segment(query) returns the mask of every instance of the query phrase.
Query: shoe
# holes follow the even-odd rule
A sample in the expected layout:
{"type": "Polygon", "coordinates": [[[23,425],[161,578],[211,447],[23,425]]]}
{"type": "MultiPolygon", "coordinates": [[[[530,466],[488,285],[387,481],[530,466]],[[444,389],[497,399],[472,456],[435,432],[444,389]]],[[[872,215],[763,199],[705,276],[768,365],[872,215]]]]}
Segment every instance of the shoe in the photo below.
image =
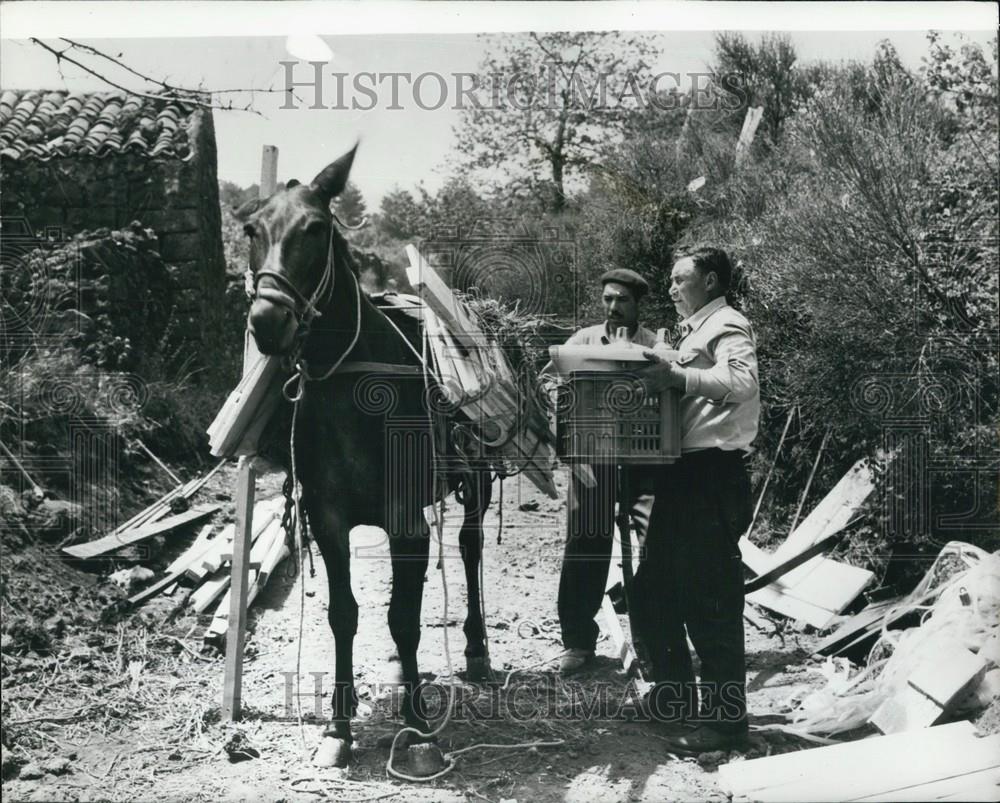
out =
{"type": "Polygon", "coordinates": [[[661,699],[656,698],[657,688],[653,683],[647,688],[637,700],[633,699],[624,704],[621,709],[621,713],[626,716],[639,718],[657,726],[662,730],[679,733],[685,733],[691,730],[693,726],[688,725],[684,710],[677,707],[666,707],[661,699]]]}
{"type": "Polygon", "coordinates": [[[580,648],[569,648],[563,656],[560,663],[560,673],[563,675],[570,675],[580,671],[595,658],[595,654],[593,650],[587,650],[580,648]]]}
{"type": "Polygon", "coordinates": [[[722,732],[703,725],[690,730],[684,734],[673,737],[668,737],[668,748],[670,752],[675,752],[682,755],[693,756],[714,751],[747,751],[750,746],[748,733],[744,731],[729,733],[722,732]]]}

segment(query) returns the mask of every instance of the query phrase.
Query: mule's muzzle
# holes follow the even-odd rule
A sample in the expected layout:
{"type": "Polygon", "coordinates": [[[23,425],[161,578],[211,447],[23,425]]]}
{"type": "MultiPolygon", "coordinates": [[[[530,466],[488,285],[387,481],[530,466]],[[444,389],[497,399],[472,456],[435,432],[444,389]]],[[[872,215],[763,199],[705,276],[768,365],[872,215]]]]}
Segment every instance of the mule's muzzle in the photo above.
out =
{"type": "Polygon", "coordinates": [[[298,322],[292,310],[288,306],[257,297],[251,306],[248,320],[249,330],[260,352],[265,355],[282,355],[290,352],[298,327],[298,322]]]}

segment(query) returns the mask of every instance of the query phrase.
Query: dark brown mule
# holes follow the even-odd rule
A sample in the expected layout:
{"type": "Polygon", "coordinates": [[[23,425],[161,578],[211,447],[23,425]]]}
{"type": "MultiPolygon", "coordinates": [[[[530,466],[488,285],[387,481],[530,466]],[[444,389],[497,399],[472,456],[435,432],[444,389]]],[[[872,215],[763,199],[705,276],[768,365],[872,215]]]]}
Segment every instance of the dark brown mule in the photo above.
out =
{"type": "MultiPolygon", "coordinates": [[[[352,738],[350,720],[357,703],[353,682],[353,642],[358,622],[358,606],[351,589],[349,531],[359,524],[375,525],[387,531],[392,567],[392,586],[388,622],[401,664],[404,693],[402,709],[406,725],[429,731],[421,710],[417,654],[423,589],[431,539],[422,511],[432,500],[432,455],[427,447],[431,426],[428,410],[441,408],[430,397],[417,354],[421,354],[419,339],[414,350],[361,290],[346,241],[336,228],[328,205],[345,186],[354,155],[353,150],[322,170],[309,185],[293,183],[264,201],[248,204],[238,212],[252,241],[250,258],[256,294],[249,315],[249,328],[262,354],[292,354],[299,348],[309,377],[296,415],[295,466],[311,531],[325,562],[329,580],[329,620],[335,639],[333,718],[315,760],[324,765],[344,766],[349,762],[352,738]],[[343,356],[343,369],[319,379],[343,356]]],[[[470,675],[482,675],[486,667],[479,599],[478,570],[482,545],[482,517],[490,502],[489,469],[480,466],[467,475],[463,496],[466,517],[459,538],[467,579],[466,654],[470,675]]]]}

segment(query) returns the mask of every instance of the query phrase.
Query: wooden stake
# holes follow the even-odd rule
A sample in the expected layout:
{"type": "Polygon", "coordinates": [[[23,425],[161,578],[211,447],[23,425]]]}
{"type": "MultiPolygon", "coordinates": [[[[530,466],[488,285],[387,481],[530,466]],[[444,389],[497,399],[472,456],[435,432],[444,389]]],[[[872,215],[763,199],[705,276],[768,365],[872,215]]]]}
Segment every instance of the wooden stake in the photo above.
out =
{"type": "Polygon", "coordinates": [[[252,524],[255,469],[251,458],[241,457],[239,466],[236,513],[236,529],[232,570],[229,621],[229,631],[226,644],[225,673],[222,712],[224,720],[234,721],[240,719],[244,641],[245,636],[250,540],[252,524]]]}
{"type": "Polygon", "coordinates": [[[824,450],[831,433],[829,428],[824,435],[811,471],[791,525],[789,532],[791,533],[795,531],[800,516],[814,477],[824,450]]]}
{"type": "MultiPolygon", "coordinates": [[[[234,536],[230,596],[231,602],[227,638],[222,712],[224,720],[236,720],[240,718],[241,705],[243,658],[246,620],[247,594],[255,486],[255,470],[252,456],[240,457],[237,485],[236,531],[234,536]]],[[[278,148],[268,145],[263,147],[259,198],[264,199],[276,192],[278,148]]],[[[243,371],[244,376],[260,356],[252,337],[246,330],[243,371]]]]}
{"type": "Polygon", "coordinates": [[[183,484],[183,481],[168,468],[138,437],[136,440],[137,445],[162,469],[166,472],[175,483],[179,484],[183,484]]]}

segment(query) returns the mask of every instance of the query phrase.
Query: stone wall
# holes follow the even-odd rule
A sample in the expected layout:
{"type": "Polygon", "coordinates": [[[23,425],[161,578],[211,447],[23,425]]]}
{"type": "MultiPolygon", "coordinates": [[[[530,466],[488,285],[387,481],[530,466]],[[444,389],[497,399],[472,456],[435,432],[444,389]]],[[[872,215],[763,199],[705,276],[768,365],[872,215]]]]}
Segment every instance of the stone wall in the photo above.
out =
{"type": "Polygon", "coordinates": [[[225,265],[222,248],[214,131],[210,113],[195,112],[189,134],[194,149],[189,159],[153,159],[136,154],[114,154],[102,157],[76,156],[39,161],[27,159],[3,160],[0,175],[0,212],[5,217],[23,216],[38,234],[54,226],[67,236],[99,228],[122,229],[137,221],[156,232],[162,257],[177,285],[175,321],[202,365],[210,362],[218,339],[225,284],[225,265]]]}

